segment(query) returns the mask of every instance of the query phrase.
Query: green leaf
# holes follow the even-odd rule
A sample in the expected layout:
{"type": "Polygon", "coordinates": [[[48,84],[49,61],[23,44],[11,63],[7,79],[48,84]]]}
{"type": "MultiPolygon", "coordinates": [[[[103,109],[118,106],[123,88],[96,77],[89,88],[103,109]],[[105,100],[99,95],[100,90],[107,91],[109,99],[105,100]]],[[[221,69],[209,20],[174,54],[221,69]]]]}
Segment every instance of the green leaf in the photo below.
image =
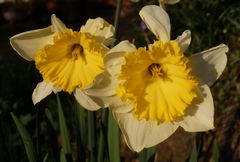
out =
{"type": "Polygon", "coordinates": [[[198,162],[198,152],[196,144],[196,142],[194,142],[194,144],[192,152],[190,156],[189,162],[198,162]]]}
{"type": "Polygon", "coordinates": [[[120,162],[120,142],[119,129],[117,124],[114,118],[113,117],[112,113],[109,113],[108,120],[108,142],[109,154],[109,158],[110,162],[120,162]]]}
{"type": "Polygon", "coordinates": [[[23,125],[27,125],[27,123],[29,123],[33,118],[33,117],[30,113],[26,115],[21,115],[19,119],[22,123],[23,125]]]}
{"type": "Polygon", "coordinates": [[[90,162],[95,162],[96,160],[96,125],[95,116],[94,112],[92,112],[88,111],[88,147],[90,151],[90,162]]]}
{"type": "Polygon", "coordinates": [[[56,126],[53,119],[52,114],[46,107],[45,112],[46,116],[54,129],[55,130],[56,130],[56,126]]]}
{"type": "Polygon", "coordinates": [[[87,135],[87,129],[88,131],[87,122],[87,113],[86,109],[85,109],[77,102],[75,98],[74,99],[75,111],[76,115],[75,116],[77,121],[76,126],[76,137],[78,148],[77,150],[78,158],[77,160],[82,161],[86,161],[86,150],[87,140],[86,140],[88,136],[87,135]]]}
{"type": "Polygon", "coordinates": [[[60,152],[60,162],[67,162],[65,154],[63,148],[62,148],[60,152]]]}
{"type": "Polygon", "coordinates": [[[139,158],[140,162],[147,162],[152,160],[150,159],[154,156],[156,149],[155,147],[150,147],[152,148],[147,148],[140,152],[139,154],[139,158]]]}
{"type": "Polygon", "coordinates": [[[80,136],[82,145],[85,146],[86,146],[87,142],[86,138],[87,136],[87,113],[86,109],[84,109],[75,99],[75,103],[77,111],[76,114],[77,112],[77,118],[79,126],[80,132],[80,136]]]}
{"type": "Polygon", "coordinates": [[[104,161],[104,157],[106,154],[104,153],[108,153],[108,149],[106,145],[107,145],[107,136],[106,138],[107,129],[108,113],[108,109],[102,109],[102,113],[101,118],[102,116],[101,123],[101,129],[102,127],[100,134],[99,140],[98,151],[98,155],[97,160],[98,162],[102,162],[104,161]]]}
{"type": "Polygon", "coordinates": [[[214,139],[214,141],[212,149],[213,155],[212,154],[213,160],[213,162],[218,162],[219,160],[220,154],[218,144],[216,139],[214,139]]]}
{"type": "Polygon", "coordinates": [[[22,139],[24,144],[27,155],[29,162],[36,162],[36,154],[34,145],[31,138],[29,134],[23,125],[19,120],[14,114],[14,113],[11,112],[11,115],[16,125],[22,139]]]}
{"type": "Polygon", "coordinates": [[[43,162],[47,162],[48,156],[48,152],[44,157],[43,162]]]}
{"type": "Polygon", "coordinates": [[[65,155],[66,154],[71,154],[71,148],[69,138],[69,136],[66,123],[64,115],[62,109],[62,107],[59,96],[57,93],[57,99],[58,115],[59,117],[60,131],[62,143],[62,147],[65,155]]]}

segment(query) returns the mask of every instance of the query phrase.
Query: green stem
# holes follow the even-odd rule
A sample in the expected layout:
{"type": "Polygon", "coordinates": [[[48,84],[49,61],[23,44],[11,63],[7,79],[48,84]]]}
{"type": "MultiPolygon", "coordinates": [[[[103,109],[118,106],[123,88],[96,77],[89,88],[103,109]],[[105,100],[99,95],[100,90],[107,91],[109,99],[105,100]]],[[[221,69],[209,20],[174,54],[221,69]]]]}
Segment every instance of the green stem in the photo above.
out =
{"type": "MultiPolygon", "coordinates": [[[[118,0],[117,5],[116,11],[115,14],[114,24],[115,30],[114,36],[116,39],[117,35],[119,23],[119,20],[122,7],[122,5],[124,1],[125,0],[118,0]]],[[[114,42],[112,46],[113,48],[114,44],[114,42]]]]}
{"type": "Polygon", "coordinates": [[[85,153],[85,149],[84,147],[86,143],[85,139],[87,134],[86,133],[86,123],[85,118],[86,112],[79,104],[75,98],[74,102],[75,112],[77,131],[76,130],[77,144],[77,158],[76,162],[86,161],[85,153]]]}
{"type": "Polygon", "coordinates": [[[88,111],[88,144],[90,152],[90,158],[89,162],[95,162],[96,160],[96,127],[95,112],[92,112],[88,111]]]}
{"type": "MultiPolygon", "coordinates": [[[[108,120],[108,130],[107,128],[108,133],[107,137],[108,145],[108,149],[109,161],[112,162],[120,162],[120,142],[119,129],[117,124],[112,115],[112,113],[108,113],[105,118],[109,118],[104,120],[108,120]]],[[[124,0],[118,0],[117,7],[115,14],[114,24],[115,30],[114,37],[117,38],[118,27],[119,25],[119,20],[122,7],[124,0]]],[[[113,48],[114,44],[114,42],[112,45],[113,48]]]]}
{"type": "Polygon", "coordinates": [[[101,118],[102,116],[101,123],[101,129],[99,141],[98,153],[98,157],[97,161],[100,162],[104,161],[104,156],[107,155],[108,155],[108,151],[107,138],[107,133],[106,135],[107,130],[108,116],[108,111],[109,113],[108,109],[103,109],[102,111],[101,118]]]}
{"type": "Polygon", "coordinates": [[[39,111],[40,107],[38,106],[36,106],[36,150],[37,158],[37,162],[41,161],[40,160],[39,157],[40,159],[39,154],[40,156],[39,149],[39,140],[40,132],[39,117],[39,111]]]}
{"type": "Polygon", "coordinates": [[[112,114],[113,113],[109,113],[108,118],[108,142],[109,154],[109,158],[110,162],[120,162],[120,134],[118,126],[112,114]]]}

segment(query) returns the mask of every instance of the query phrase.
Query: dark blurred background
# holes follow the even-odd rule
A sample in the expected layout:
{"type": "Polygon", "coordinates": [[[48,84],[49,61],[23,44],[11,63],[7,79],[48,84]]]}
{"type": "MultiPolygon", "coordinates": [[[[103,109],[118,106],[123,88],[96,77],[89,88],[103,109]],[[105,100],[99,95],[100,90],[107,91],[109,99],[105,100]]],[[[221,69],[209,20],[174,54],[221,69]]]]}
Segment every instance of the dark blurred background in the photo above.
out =
{"type": "MultiPolygon", "coordinates": [[[[192,44],[186,53],[190,54],[202,51],[219,44],[224,43],[228,45],[230,49],[228,56],[228,64],[226,69],[220,79],[211,87],[215,103],[215,129],[205,133],[188,133],[180,129],[172,136],[167,140],[159,145],[156,153],[154,159],[160,162],[181,162],[188,161],[196,137],[201,143],[197,145],[199,150],[198,161],[203,162],[212,161],[212,148],[215,140],[217,141],[219,152],[221,162],[240,162],[240,54],[240,0],[183,0],[175,5],[167,5],[166,9],[169,14],[172,25],[172,39],[174,39],[186,29],[192,30],[192,44]]],[[[10,116],[10,112],[14,112],[24,124],[29,131],[33,139],[36,139],[35,124],[35,108],[32,103],[31,98],[32,91],[38,82],[42,80],[40,75],[35,68],[34,62],[29,62],[20,57],[11,47],[9,43],[10,37],[21,32],[44,27],[50,25],[50,16],[54,13],[69,27],[79,31],[80,26],[85,23],[88,18],[102,17],[112,24],[113,24],[117,0],[0,0],[0,162],[27,162],[24,146],[14,123],[10,116]]],[[[145,46],[149,41],[152,42],[155,38],[149,31],[145,29],[138,14],[139,10],[145,5],[150,4],[157,4],[158,0],[144,0],[134,3],[129,0],[124,0],[117,37],[120,40],[127,39],[139,46],[145,46]]],[[[122,139],[121,148],[121,156],[123,162],[138,161],[138,154],[132,152],[128,150],[122,139]]],[[[47,150],[48,133],[43,112],[41,126],[41,141],[43,145],[42,152],[47,150]]],[[[52,113],[56,113],[55,105],[50,100],[55,96],[49,96],[48,100],[44,106],[48,106],[52,113]]],[[[74,128],[74,123],[69,119],[68,124],[70,131],[74,128]]],[[[64,110],[67,115],[71,118],[71,114],[64,110]]],[[[71,140],[74,144],[74,135],[71,140]]]]}

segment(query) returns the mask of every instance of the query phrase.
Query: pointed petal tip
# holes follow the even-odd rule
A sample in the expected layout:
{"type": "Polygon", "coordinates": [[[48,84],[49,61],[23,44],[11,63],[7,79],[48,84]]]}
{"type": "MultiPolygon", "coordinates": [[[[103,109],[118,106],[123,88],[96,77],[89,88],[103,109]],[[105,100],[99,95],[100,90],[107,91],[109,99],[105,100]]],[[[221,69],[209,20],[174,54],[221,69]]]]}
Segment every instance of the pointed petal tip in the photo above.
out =
{"type": "Polygon", "coordinates": [[[76,88],[74,92],[74,95],[79,104],[85,108],[86,109],[90,111],[95,111],[103,107],[104,107],[103,103],[96,97],[89,95],[88,95],[83,91],[78,88],[76,88]]]}
{"type": "Polygon", "coordinates": [[[22,33],[15,35],[9,38],[9,40],[10,44],[14,51],[18,53],[21,57],[28,61],[32,61],[34,59],[31,57],[27,54],[25,54],[25,52],[19,48],[18,49],[18,44],[15,39],[17,39],[20,35],[22,33]]]}
{"type": "Polygon", "coordinates": [[[53,92],[56,93],[60,91],[61,91],[61,89],[57,87],[53,86],[53,84],[52,83],[48,83],[43,81],[39,83],[38,83],[34,90],[32,94],[32,101],[34,105],[35,105],[45,98],[53,92]]]}
{"type": "Polygon", "coordinates": [[[206,84],[210,86],[220,77],[225,68],[227,64],[227,53],[229,49],[227,45],[223,44],[219,44],[221,45],[216,46],[204,51],[200,52],[196,54],[191,55],[189,58],[191,64],[192,70],[194,75],[197,76],[202,84],[206,84]],[[202,72],[205,71],[204,73],[202,72]]]}
{"type": "Polygon", "coordinates": [[[148,28],[157,38],[163,42],[169,41],[170,39],[170,30],[171,26],[170,25],[170,21],[169,17],[167,13],[161,6],[153,5],[146,5],[148,6],[144,6],[140,11],[139,14],[141,18],[144,22],[148,28]]]}
{"type": "Polygon", "coordinates": [[[229,51],[229,47],[225,44],[223,43],[219,45],[221,47],[225,49],[225,52],[228,52],[229,51]]]}
{"type": "Polygon", "coordinates": [[[53,14],[51,15],[51,19],[53,19],[57,17],[55,16],[57,15],[53,14]]]}
{"type": "Polygon", "coordinates": [[[51,17],[52,30],[57,33],[60,32],[61,32],[66,29],[67,29],[66,25],[54,14],[52,14],[51,17]]]}

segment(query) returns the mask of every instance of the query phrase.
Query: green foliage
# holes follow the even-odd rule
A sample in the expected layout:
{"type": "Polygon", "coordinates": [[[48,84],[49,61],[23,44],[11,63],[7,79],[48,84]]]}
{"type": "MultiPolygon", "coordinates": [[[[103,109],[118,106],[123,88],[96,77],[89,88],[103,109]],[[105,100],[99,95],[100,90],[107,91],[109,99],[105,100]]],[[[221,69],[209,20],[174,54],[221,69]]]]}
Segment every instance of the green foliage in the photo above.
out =
{"type": "Polygon", "coordinates": [[[216,139],[215,138],[213,144],[212,148],[212,152],[213,162],[219,162],[220,153],[219,150],[218,144],[216,139]]]}
{"type": "Polygon", "coordinates": [[[146,148],[139,153],[139,158],[140,162],[148,162],[153,161],[154,157],[153,159],[156,149],[155,147],[150,147],[152,148],[146,148]]]}
{"type": "Polygon", "coordinates": [[[108,120],[108,141],[109,157],[109,161],[112,162],[120,162],[120,143],[119,138],[120,140],[119,132],[120,134],[118,126],[112,114],[113,113],[109,113],[108,120]]]}
{"type": "Polygon", "coordinates": [[[25,148],[28,158],[29,162],[36,162],[36,154],[34,145],[30,136],[28,132],[21,122],[20,121],[14,114],[15,113],[11,113],[11,115],[17,127],[19,133],[21,137],[24,144],[25,148]]]}
{"type": "Polygon", "coordinates": [[[71,154],[71,148],[70,144],[69,135],[67,127],[65,118],[62,110],[62,106],[60,100],[59,95],[57,95],[57,99],[58,111],[59,120],[60,130],[62,145],[62,147],[64,154],[71,154]]]}
{"type": "Polygon", "coordinates": [[[198,150],[195,142],[194,144],[191,155],[190,156],[189,162],[198,162],[198,150]]]}

